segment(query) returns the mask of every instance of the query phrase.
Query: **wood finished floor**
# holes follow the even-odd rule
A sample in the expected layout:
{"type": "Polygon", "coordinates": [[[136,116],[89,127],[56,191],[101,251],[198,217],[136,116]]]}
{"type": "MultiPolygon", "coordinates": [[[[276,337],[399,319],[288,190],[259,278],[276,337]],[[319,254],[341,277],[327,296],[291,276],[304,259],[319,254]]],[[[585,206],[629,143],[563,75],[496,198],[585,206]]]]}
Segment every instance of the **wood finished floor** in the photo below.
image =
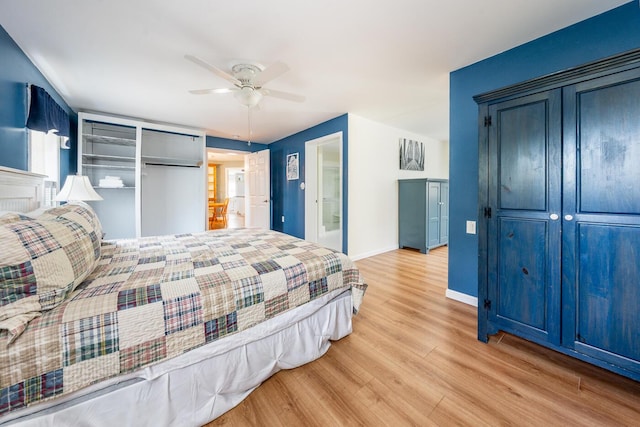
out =
{"type": "Polygon", "coordinates": [[[322,358],[296,369],[279,372],[264,383],[238,406],[212,422],[208,426],[430,426],[471,425],[558,426],[640,426],[640,383],[625,378],[509,335],[493,336],[487,345],[476,340],[476,308],[445,298],[448,248],[432,250],[427,256],[408,250],[397,250],[356,262],[369,286],[360,314],[354,317],[352,334],[335,343],[322,358]]]}

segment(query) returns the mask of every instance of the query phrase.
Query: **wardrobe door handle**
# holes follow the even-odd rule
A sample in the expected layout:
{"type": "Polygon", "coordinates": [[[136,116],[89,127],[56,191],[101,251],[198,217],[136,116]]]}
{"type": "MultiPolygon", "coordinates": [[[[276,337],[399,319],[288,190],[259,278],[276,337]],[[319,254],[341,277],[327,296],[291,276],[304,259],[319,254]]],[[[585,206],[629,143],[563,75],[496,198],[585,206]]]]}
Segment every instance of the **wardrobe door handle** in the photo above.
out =
{"type": "Polygon", "coordinates": [[[568,214],[564,216],[564,218],[566,221],[570,221],[573,220],[573,216],[569,214],[568,214]]]}
{"type": "Polygon", "coordinates": [[[559,217],[558,214],[552,213],[554,214],[550,214],[550,219],[556,221],[554,220],[558,220],[559,217]]]}

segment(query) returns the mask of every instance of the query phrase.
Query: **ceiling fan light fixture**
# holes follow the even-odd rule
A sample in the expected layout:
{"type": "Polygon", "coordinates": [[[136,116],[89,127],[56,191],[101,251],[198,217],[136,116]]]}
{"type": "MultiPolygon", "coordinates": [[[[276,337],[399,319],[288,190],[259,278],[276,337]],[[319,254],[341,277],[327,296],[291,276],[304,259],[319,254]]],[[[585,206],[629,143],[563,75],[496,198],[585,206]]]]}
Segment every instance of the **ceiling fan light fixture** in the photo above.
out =
{"type": "Polygon", "coordinates": [[[261,92],[253,88],[254,87],[244,86],[239,90],[234,93],[235,98],[243,105],[249,108],[254,107],[260,102],[263,96],[261,92]]]}

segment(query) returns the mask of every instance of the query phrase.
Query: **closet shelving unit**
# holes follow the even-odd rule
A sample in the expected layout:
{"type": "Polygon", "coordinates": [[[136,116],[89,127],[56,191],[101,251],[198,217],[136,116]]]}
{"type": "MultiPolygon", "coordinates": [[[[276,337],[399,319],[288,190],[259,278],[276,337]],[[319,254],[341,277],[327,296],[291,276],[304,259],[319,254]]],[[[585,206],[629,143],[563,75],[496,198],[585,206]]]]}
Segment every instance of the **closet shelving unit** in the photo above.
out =
{"type": "Polygon", "coordinates": [[[169,234],[204,231],[206,222],[206,168],[202,166],[205,155],[205,136],[203,132],[189,128],[151,123],[127,118],[80,112],[78,122],[79,147],[78,152],[78,173],[88,176],[93,186],[104,200],[90,203],[100,218],[107,239],[131,238],[154,234],[169,234]],[[109,176],[122,180],[122,186],[101,186],[99,182],[109,176]]]}

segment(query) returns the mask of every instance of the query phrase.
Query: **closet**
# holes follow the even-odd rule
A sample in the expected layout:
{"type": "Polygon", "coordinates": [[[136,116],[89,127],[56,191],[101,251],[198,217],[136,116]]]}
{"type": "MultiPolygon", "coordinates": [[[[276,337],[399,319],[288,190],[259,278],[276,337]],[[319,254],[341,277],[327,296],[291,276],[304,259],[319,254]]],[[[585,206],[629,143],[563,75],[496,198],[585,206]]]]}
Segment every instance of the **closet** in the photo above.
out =
{"type": "Polygon", "coordinates": [[[417,249],[426,254],[430,249],[448,244],[448,223],[449,198],[448,180],[436,179],[404,179],[398,181],[399,207],[399,248],[407,247],[417,249]]]}
{"type": "Polygon", "coordinates": [[[479,285],[478,336],[482,341],[501,330],[514,334],[635,379],[640,379],[640,169],[640,52],[638,50],[474,97],[479,104],[479,285]]]}
{"type": "Polygon", "coordinates": [[[79,173],[88,176],[94,187],[104,200],[90,203],[99,216],[107,239],[131,238],[144,236],[204,231],[206,222],[206,169],[203,165],[205,150],[205,136],[201,132],[187,128],[149,123],[130,119],[90,113],[78,113],[78,133],[79,137],[78,168],[79,173]]]}

